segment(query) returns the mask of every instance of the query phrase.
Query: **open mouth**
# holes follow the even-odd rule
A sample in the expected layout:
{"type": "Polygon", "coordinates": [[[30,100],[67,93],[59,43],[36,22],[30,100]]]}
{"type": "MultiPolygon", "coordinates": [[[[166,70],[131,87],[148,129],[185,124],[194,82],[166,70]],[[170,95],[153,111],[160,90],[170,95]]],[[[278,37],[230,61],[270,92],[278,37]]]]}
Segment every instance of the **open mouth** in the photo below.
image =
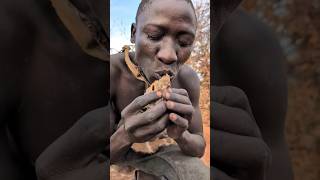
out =
{"type": "Polygon", "coordinates": [[[150,79],[152,82],[156,80],[162,79],[161,78],[161,77],[167,74],[171,77],[171,80],[175,75],[175,73],[173,71],[169,70],[163,70],[159,71],[156,71],[152,76],[150,79]]]}
{"type": "Polygon", "coordinates": [[[161,70],[163,71],[158,71],[154,73],[157,74],[159,77],[160,75],[160,78],[165,75],[167,74],[171,77],[175,75],[174,74],[173,71],[169,70],[161,70]]]}

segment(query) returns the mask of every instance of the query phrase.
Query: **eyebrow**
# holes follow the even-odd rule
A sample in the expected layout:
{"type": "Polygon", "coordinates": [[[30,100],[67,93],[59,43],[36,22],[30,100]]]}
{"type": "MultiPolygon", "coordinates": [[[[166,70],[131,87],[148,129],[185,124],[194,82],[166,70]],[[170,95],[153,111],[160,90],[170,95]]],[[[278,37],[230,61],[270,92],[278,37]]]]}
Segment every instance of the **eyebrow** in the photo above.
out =
{"type": "MultiPolygon", "coordinates": [[[[149,24],[146,24],[143,29],[144,30],[149,26],[155,27],[161,30],[167,30],[168,28],[162,25],[156,24],[152,24],[153,23],[149,24]]],[[[194,37],[195,37],[195,32],[191,30],[189,30],[186,28],[184,29],[178,32],[180,33],[177,34],[188,34],[194,37]]]]}

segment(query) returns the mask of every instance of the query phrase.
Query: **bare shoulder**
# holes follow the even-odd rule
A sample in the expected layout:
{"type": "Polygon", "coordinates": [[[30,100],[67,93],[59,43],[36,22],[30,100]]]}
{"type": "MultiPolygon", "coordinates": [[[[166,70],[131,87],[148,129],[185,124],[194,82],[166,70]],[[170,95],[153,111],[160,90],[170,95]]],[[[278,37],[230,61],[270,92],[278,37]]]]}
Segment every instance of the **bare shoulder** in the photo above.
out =
{"type": "Polygon", "coordinates": [[[122,53],[116,53],[118,54],[114,54],[110,56],[110,68],[111,72],[118,69],[119,71],[120,65],[121,58],[122,58],[124,57],[120,54],[122,53]]]}
{"type": "Polygon", "coordinates": [[[186,89],[193,104],[198,104],[200,95],[200,80],[197,73],[188,65],[182,65],[177,75],[177,80],[180,88],[186,89]]]}
{"type": "Polygon", "coordinates": [[[119,79],[120,76],[122,71],[121,72],[122,66],[121,64],[123,56],[123,55],[119,53],[110,56],[110,88],[111,98],[112,98],[116,91],[117,86],[115,85],[118,83],[119,79]]]}

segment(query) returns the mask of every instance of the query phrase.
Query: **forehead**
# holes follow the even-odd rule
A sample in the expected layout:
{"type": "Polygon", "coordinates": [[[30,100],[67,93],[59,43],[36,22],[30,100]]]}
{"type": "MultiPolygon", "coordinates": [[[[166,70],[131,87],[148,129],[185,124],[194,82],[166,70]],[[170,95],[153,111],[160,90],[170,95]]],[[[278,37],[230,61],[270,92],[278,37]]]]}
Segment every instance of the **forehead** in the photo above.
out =
{"type": "Polygon", "coordinates": [[[173,23],[180,24],[182,23],[191,25],[195,27],[196,25],[196,19],[195,14],[193,9],[189,3],[183,0],[154,0],[145,6],[143,11],[139,16],[137,21],[141,24],[155,23],[153,24],[164,24],[173,23]]]}

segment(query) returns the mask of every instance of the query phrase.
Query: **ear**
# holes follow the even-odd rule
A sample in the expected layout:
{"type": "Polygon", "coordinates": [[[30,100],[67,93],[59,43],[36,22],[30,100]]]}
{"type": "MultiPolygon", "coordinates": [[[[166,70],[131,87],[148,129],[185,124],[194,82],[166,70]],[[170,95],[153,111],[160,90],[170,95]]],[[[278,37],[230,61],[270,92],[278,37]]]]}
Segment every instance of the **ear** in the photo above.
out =
{"type": "Polygon", "coordinates": [[[211,12],[212,12],[210,16],[212,24],[211,28],[211,32],[214,36],[214,38],[226,20],[239,5],[242,1],[243,0],[214,0],[211,5],[212,8],[211,12]]]}
{"type": "Polygon", "coordinates": [[[134,45],[135,41],[136,28],[136,24],[134,23],[132,23],[131,28],[131,40],[130,38],[131,43],[133,43],[134,45]]]}

